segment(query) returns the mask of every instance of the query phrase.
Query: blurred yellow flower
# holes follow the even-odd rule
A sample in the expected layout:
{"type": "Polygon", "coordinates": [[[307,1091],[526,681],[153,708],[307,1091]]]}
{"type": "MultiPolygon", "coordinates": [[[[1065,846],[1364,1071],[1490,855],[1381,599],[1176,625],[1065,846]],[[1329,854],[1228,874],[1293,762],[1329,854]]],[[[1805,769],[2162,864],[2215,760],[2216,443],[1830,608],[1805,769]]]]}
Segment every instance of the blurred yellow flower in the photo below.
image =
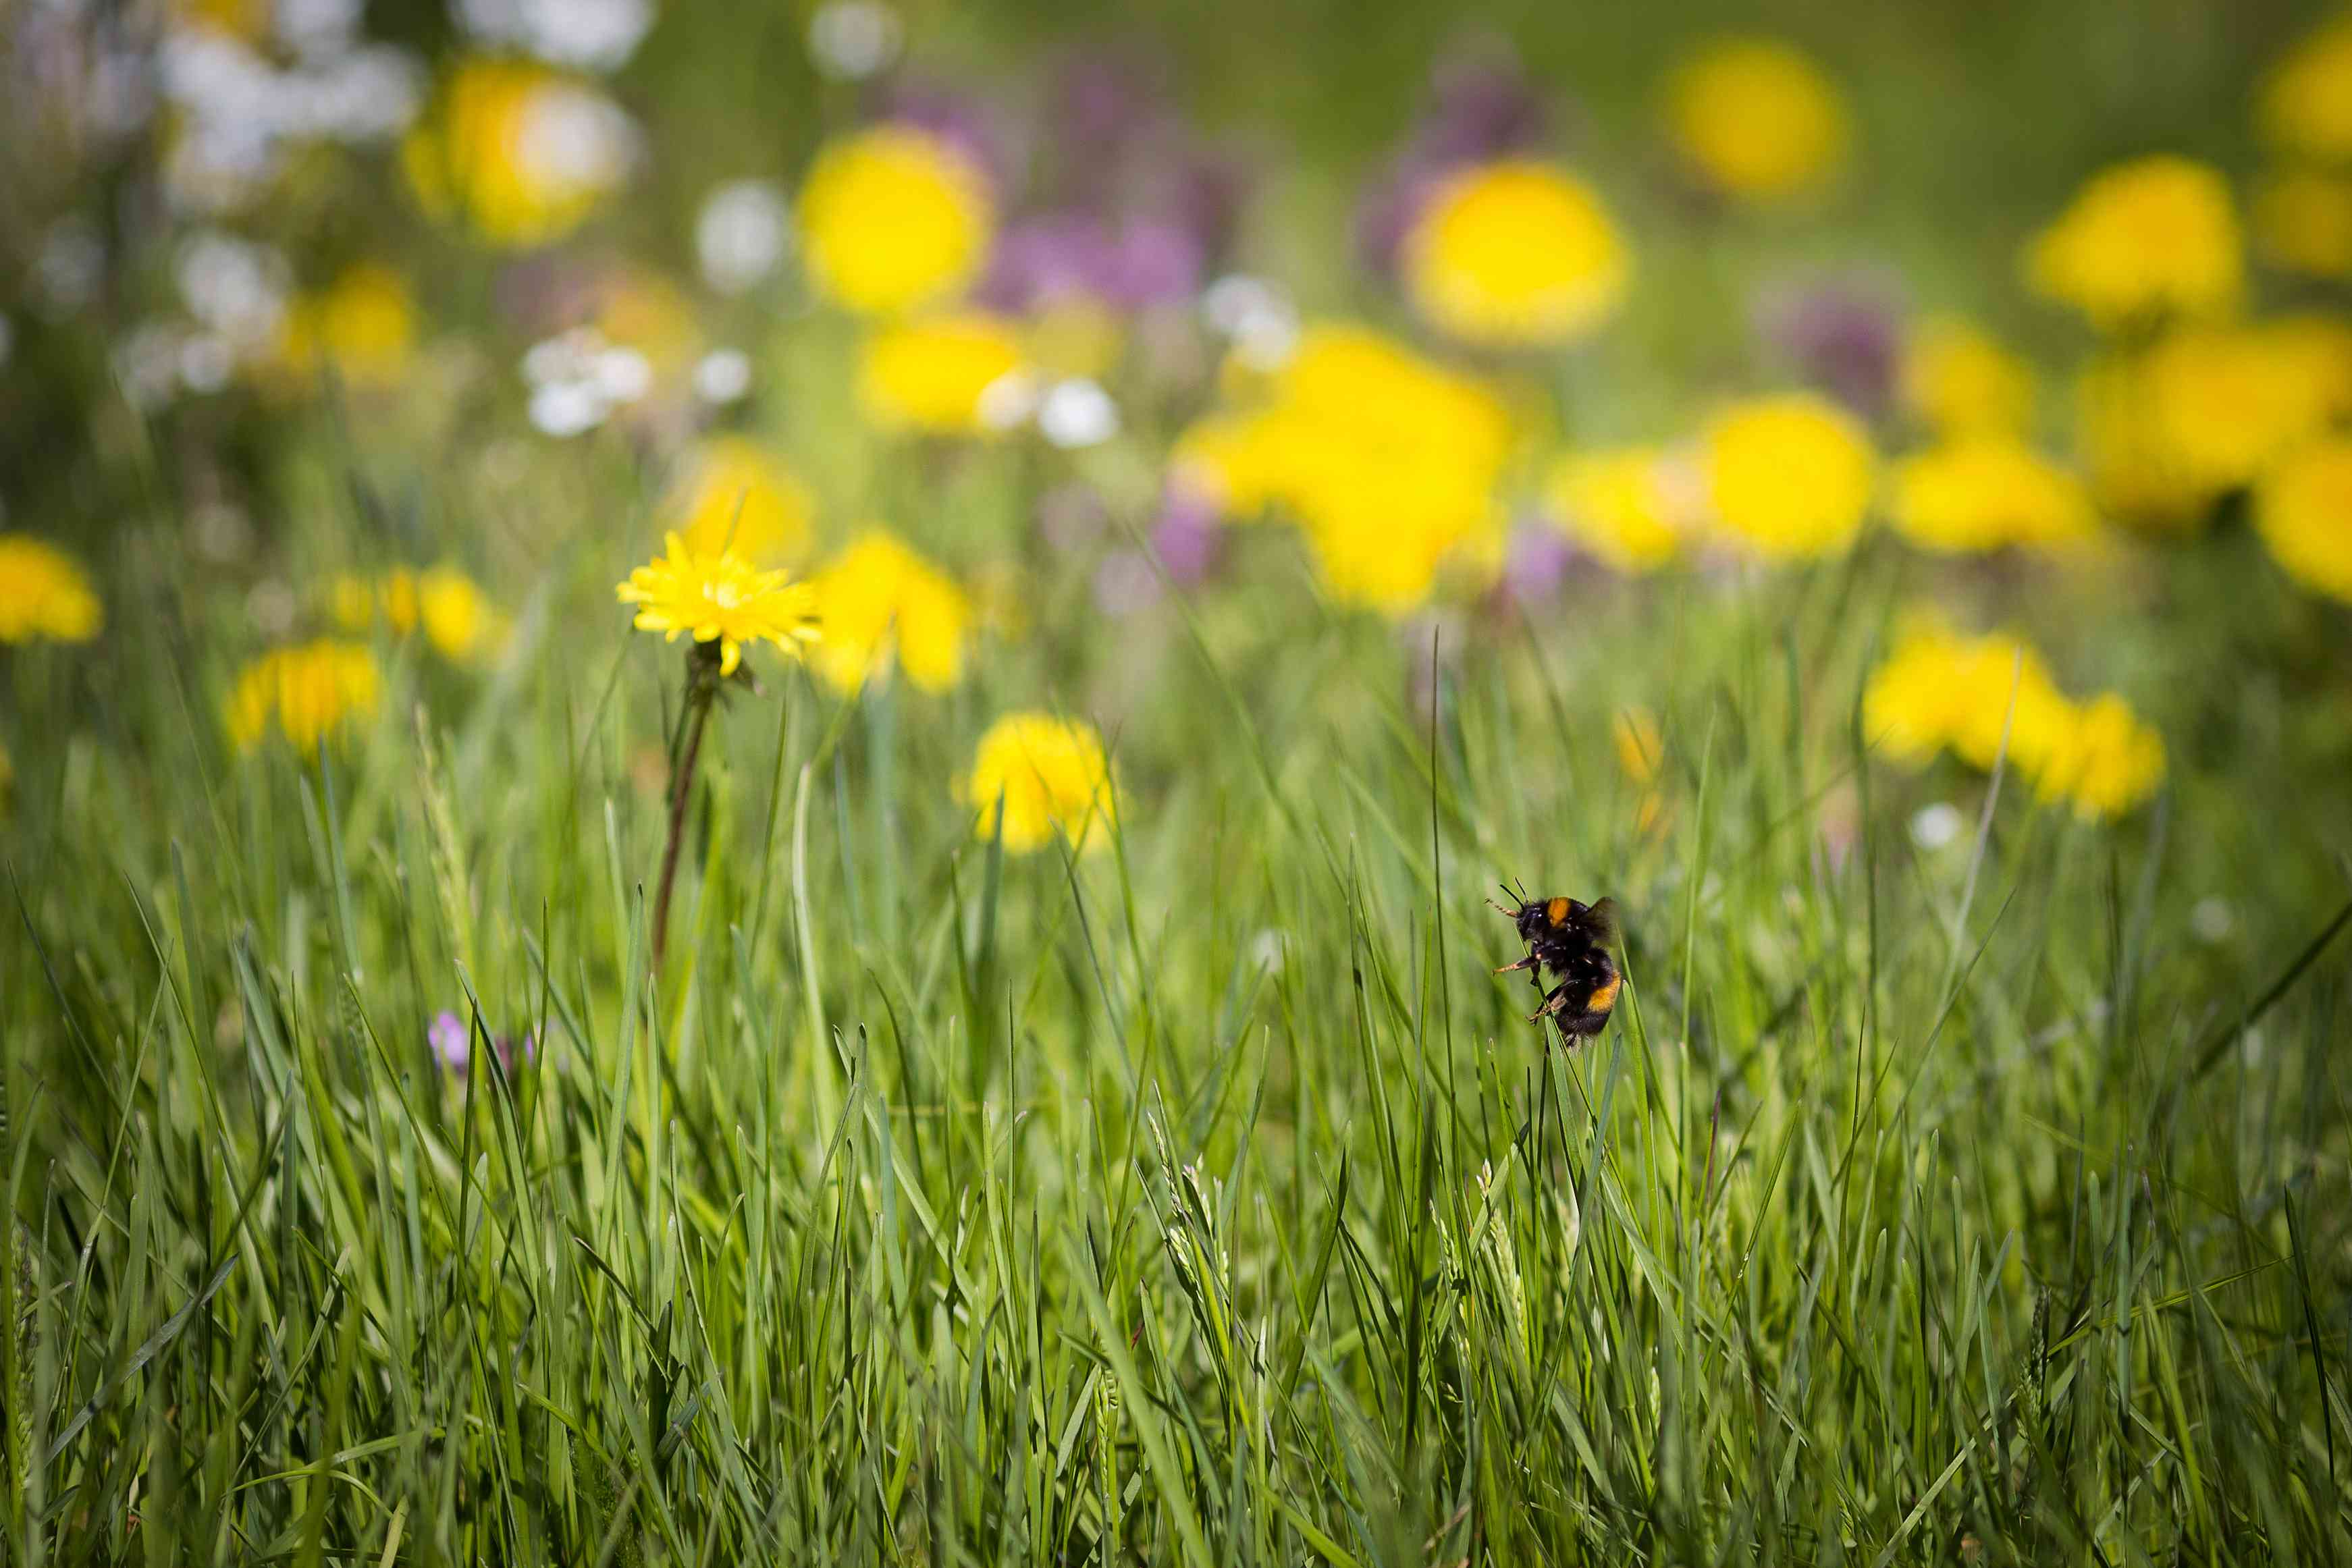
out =
{"type": "Polygon", "coordinates": [[[1019,372],[1024,364],[1021,335],[1013,322],[987,312],[970,310],[877,328],[862,349],[857,387],[858,400],[869,417],[885,427],[943,434],[977,434],[991,428],[983,414],[983,395],[991,387],[1019,372]]]}
{"type": "Polygon", "coordinates": [[[1838,86],[1810,56],[1789,43],[1770,38],[1729,38],[1710,44],[1670,72],[1665,89],[1668,131],[1678,153],[1706,184],[1731,196],[1762,204],[1811,195],[1829,184],[1843,169],[1850,139],[1849,113],[1838,86]]]}
{"type": "Polygon", "coordinates": [[[2262,538],[2279,566],[2306,588],[2352,603],[2352,436],[2337,434],[2305,446],[2264,475],[2254,491],[2253,522],[2262,538]]]}
{"type": "Polygon", "coordinates": [[[2198,493],[2217,494],[2247,486],[2275,458],[2352,411],[2352,327],[2323,318],[2297,317],[2238,327],[2189,329],[2169,335],[2149,349],[2143,363],[2155,437],[2171,455],[2171,460],[2198,493]]]}
{"type": "Polygon", "coordinates": [[[2352,13],[2341,13],[2306,36],[2273,68],[2262,88],[2257,108],[2257,124],[2264,139],[2282,149],[2331,162],[2352,162],[2352,13]]]}
{"type": "Polygon", "coordinates": [[[328,369],[345,388],[378,392],[397,384],[411,364],[417,314],[407,282],[396,272],[380,264],[363,263],[348,267],[324,290],[292,300],[281,324],[277,359],[283,371],[303,382],[315,382],[328,369]]]}
{"type": "Polygon", "coordinates": [[[796,209],[808,276],[818,294],[861,314],[905,311],[950,295],[970,281],[985,259],[994,222],[984,177],[957,150],[929,133],[900,124],[862,131],[820,148],[800,193],[796,209]]]}
{"type": "Polygon", "coordinates": [[[2352,279],[2352,175],[2300,168],[2280,172],[2267,178],[2258,189],[2252,202],[2252,221],[2262,252],[2275,264],[2292,271],[2320,277],[2352,279]]]}
{"type": "Polygon", "coordinates": [[[2090,177],[2061,215],[2030,243],[2025,254],[2026,280],[2040,294],[2081,309],[2095,327],[2110,330],[2151,319],[2221,314],[2236,306],[2242,289],[2242,239],[2228,183],[2220,172],[2183,158],[2159,153],[2112,166],[2090,177]]]}
{"type": "Polygon", "coordinates": [[[314,752],[326,737],[349,721],[373,715],[382,704],[382,676],[373,654],[363,643],[325,638],[273,650],[248,663],[238,674],[226,703],[226,726],[232,741],[241,752],[255,749],[274,728],[303,753],[314,752]]]}
{"type": "Polygon", "coordinates": [[[665,632],[669,643],[687,632],[697,643],[719,643],[721,677],[732,674],[740,663],[741,645],[765,639],[796,659],[819,635],[816,596],[809,584],[792,582],[784,570],[760,570],[735,551],[698,552],[675,531],[665,538],[666,554],[635,570],[614,590],[619,601],[640,606],[632,622],[635,629],[665,632]]]}
{"type": "Polygon", "coordinates": [[[1931,319],[1909,335],[1903,355],[1900,383],[1905,402],[1922,422],[1945,435],[2022,432],[2031,424],[2034,410],[2035,381],[2032,366],[1990,337],[1964,320],[1943,318],[1931,319]]]}
{"type": "Polygon", "coordinates": [[[706,440],[688,455],[666,491],[657,510],[664,530],[680,534],[695,555],[735,554],[752,565],[789,564],[803,559],[812,543],[816,502],[796,473],[759,444],[740,435],[719,435],[706,440]]]}
{"type": "Polygon", "coordinates": [[[1323,323],[1306,329],[1293,355],[1265,379],[1263,402],[1241,413],[1211,416],[1179,441],[1173,465],[1228,512],[1245,517],[1261,507],[1279,507],[1300,526],[1325,591],[1337,601],[1402,616],[1429,600],[1444,570],[1455,563],[1489,572],[1499,569],[1503,527],[1494,493],[1511,449],[1511,421],[1507,408],[1489,388],[1365,327],[1323,323]]]}
{"type": "Polygon", "coordinates": [[[1612,741],[1622,770],[1641,790],[1636,808],[1636,831],[1644,835],[1659,833],[1667,826],[1669,816],[1664,795],[1657,787],[1663,756],[1663,737],[1656,716],[1646,707],[1635,706],[1620,709],[1612,721],[1612,741]]]}
{"type": "Polygon", "coordinates": [[[1705,465],[1712,509],[1722,527],[1768,560],[1791,560],[1834,554],[1848,547],[1861,527],[1874,487],[1875,457],[1866,431],[1852,415],[1817,393],[1795,392],[1756,398],[1732,405],[1716,419],[1706,434],[1705,465]]]}
{"type": "Polygon", "coordinates": [[[971,603],[955,580],[889,533],[875,528],[860,535],[816,574],[812,584],[824,611],[824,638],[811,658],[817,674],[844,695],[887,679],[895,664],[919,689],[939,694],[961,680],[973,617],[971,603]]]}
{"type": "Polygon", "coordinates": [[[1958,553],[1989,551],[2011,546],[2050,547],[2084,542],[2095,535],[2098,522],[2088,492],[2075,476],[2011,435],[1988,434],[1958,437],[1897,462],[1892,473],[1889,515],[1895,528],[1917,546],[1935,550],[1958,553]]]}
{"type": "Polygon", "coordinates": [[[1613,571],[1640,574],[1668,565],[1680,550],[1682,528],[1663,453],[1653,446],[1633,446],[1563,456],[1552,465],[1543,490],[1544,516],[1613,571]]]}
{"type": "Polygon", "coordinates": [[[1621,768],[1630,780],[1643,787],[1654,784],[1659,777],[1663,755],[1663,736],[1656,716],[1646,707],[1633,706],[1620,709],[1612,721],[1612,742],[1621,768]]]}
{"type": "Polygon", "coordinates": [[[477,58],[458,65],[429,114],[410,131],[401,148],[402,166],[420,202],[434,217],[467,223],[486,242],[501,246],[530,246],[558,240],[578,226],[625,180],[635,154],[635,131],[618,107],[584,83],[521,60],[477,58]]]}
{"type": "Polygon", "coordinates": [[[2200,525],[2216,496],[2193,480],[2162,434],[2142,353],[2111,353],[2093,359],[2080,373],[2075,389],[2077,442],[2080,458],[2097,502],[2106,514],[2139,528],[2168,533],[2183,532],[2200,525]]]}
{"type": "Polygon", "coordinates": [[[2126,813],[2152,796],[2166,774],[2166,754],[2160,737],[2135,715],[2121,696],[2109,692],[2081,705],[2068,705],[2050,747],[2031,774],[2038,795],[2045,800],[2070,800],[2078,817],[2106,821],[2126,813]]]}
{"type": "Polygon", "coordinates": [[[194,26],[222,32],[249,44],[261,42],[270,26],[273,7],[268,0],[173,0],[168,8],[176,19],[194,26]]]}
{"type": "Polygon", "coordinates": [[[981,738],[971,771],[959,792],[975,810],[975,834],[984,841],[997,837],[1001,807],[1003,845],[1008,853],[1025,853],[1047,845],[1057,831],[1081,852],[1105,844],[1117,821],[1115,789],[1100,739],[1091,726],[1038,712],[1017,712],[999,719],[981,738]]]}
{"type": "Polygon", "coordinates": [[[19,533],[0,533],[0,643],[15,644],[44,640],[64,643],[88,643],[96,637],[103,623],[102,605],[83,570],[68,555],[37,537],[19,533]]]}
{"type": "Polygon", "coordinates": [[[1934,617],[1917,618],[1902,633],[1890,655],[1874,671],[1864,691],[1864,726],[1868,744],[1895,760],[1916,765],[1948,748],[1974,767],[1988,771],[2002,755],[2004,730],[2010,763],[2032,772],[2048,753],[2066,720],[2068,704],[2036,651],[2008,635],[1961,636],[1934,617]]]}
{"type": "Polygon", "coordinates": [[[1631,268],[1625,247],[1596,193],[1582,181],[1538,161],[1513,159],[1468,167],[1452,175],[1427,199],[1402,247],[1404,286],[1421,315],[1439,329],[1465,342],[1504,347],[1554,345],[1588,334],[1616,310],[1625,293],[1631,268]]]}
{"type": "Polygon", "coordinates": [[[2006,758],[2043,800],[2069,800],[2086,819],[2116,817],[2145,800],[2164,776],[2161,738],[2138,720],[2120,696],[2111,693],[2077,705],[2060,692],[2041,657],[2030,647],[2006,635],[1964,636],[1931,616],[1915,619],[1864,687],[1864,723],[1872,746],[1895,760],[1916,766],[1947,747],[1978,770],[1990,770],[2003,755],[2002,737],[2007,732],[2006,758]]]}
{"type": "Polygon", "coordinates": [[[373,580],[348,574],[336,578],[331,587],[330,605],[337,623],[347,632],[364,632],[380,622],[395,636],[405,637],[421,627],[430,643],[445,657],[463,661],[487,653],[505,636],[505,619],[470,577],[452,566],[438,565],[418,571],[401,567],[373,580]]]}

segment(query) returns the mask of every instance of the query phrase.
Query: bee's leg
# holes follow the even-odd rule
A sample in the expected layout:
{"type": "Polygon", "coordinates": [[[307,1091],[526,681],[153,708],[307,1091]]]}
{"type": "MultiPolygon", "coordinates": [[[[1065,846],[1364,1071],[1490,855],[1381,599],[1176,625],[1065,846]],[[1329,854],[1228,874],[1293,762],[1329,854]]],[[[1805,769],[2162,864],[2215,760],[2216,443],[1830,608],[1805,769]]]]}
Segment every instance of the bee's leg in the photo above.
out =
{"type": "Polygon", "coordinates": [[[1534,1013],[1528,1016],[1528,1021],[1534,1022],[1564,1010],[1569,1006],[1570,983],[1563,980],[1545,995],[1543,1005],[1534,1013]]]}
{"type": "Polygon", "coordinates": [[[1496,968],[1493,972],[1496,976],[1536,967],[1538,962],[1537,955],[1532,951],[1523,958],[1512,964],[1496,968]]]}

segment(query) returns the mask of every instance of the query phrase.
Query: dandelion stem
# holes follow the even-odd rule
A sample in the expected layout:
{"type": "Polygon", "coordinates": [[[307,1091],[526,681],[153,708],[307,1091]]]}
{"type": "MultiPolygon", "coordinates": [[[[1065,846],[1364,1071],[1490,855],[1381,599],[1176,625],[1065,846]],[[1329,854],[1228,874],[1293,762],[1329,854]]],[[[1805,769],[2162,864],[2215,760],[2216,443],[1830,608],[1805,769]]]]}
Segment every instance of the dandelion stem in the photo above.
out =
{"type": "Polygon", "coordinates": [[[683,744],[674,754],[670,785],[667,831],[655,907],[651,943],[653,967],[658,973],[664,957],[667,920],[688,805],[704,729],[718,692],[716,644],[695,643],[688,656],[683,744]]]}

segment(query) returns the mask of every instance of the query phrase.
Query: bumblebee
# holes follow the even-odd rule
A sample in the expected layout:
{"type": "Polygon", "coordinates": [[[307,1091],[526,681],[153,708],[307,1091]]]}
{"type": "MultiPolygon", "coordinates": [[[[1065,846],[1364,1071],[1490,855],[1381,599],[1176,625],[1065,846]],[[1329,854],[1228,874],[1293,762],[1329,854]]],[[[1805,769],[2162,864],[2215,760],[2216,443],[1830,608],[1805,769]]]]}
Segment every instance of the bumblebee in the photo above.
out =
{"type": "Polygon", "coordinates": [[[1529,1022],[1550,1017],[1571,1046],[1599,1034],[1606,1025],[1620,990],[1621,977],[1607,947],[1616,932],[1616,905],[1606,897],[1590,905],[1561,895],[1503,904],[1489,899],[1490,904],[1513,921],[1528,951],[1521,959],[1494,970],[1497,975],[1524,970],[1537,970],[1530,981],[1542,989],[1541,973],[1549,971],[1557,978],[1529,1022]]]}

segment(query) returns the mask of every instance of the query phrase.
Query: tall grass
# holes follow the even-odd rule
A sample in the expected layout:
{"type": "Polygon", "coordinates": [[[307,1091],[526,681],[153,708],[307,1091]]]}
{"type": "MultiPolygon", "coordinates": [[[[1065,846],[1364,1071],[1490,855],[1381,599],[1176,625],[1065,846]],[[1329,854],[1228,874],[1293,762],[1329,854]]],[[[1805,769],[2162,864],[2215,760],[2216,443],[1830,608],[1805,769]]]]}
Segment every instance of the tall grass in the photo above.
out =
{"type": "Polygon", "coordinates": [[[845,705],[775,669],[718,716],[661,976],[648,970],[647,901],[664,824],[657,754],[678,671],[653,640],[572,669],[548,653],[557,607],[595,604],[603,562],[549,581],[509,673],[467,703],[407,704],[323,758],[226,759],[168,620],[124,623],[112,663],[157,678],[95,691],[37,654],[12,671],[27,712],[94,697],[100,737],[22,758],[9,848],[5,1154],[17,1221],[0,1240],[12,1561],[1266,1563],[2324,1561],[2351,1553],[2345,947],[2326,943],[2347,889],[2298,785],[2250,744],[2258,706],[2218,691],[2200,710],[2228,790],[2180,789],[2137,826],[2082,827],[2015,787],[1893,774],[1858,753],[1854,693],[1891,598],[1871,557],[1860,567],[1702,604],[1700,586],[1437,647],[1434,708],[1411,695],[1428,651],[1339,618],[1297,625],[1302,590],[1281,580],[1165,619],[1153,685],[1113,738],[1129,806],[1104,850],[1012,858],[974,839],[948,787],[982,715],[1121,653],[1037,642],[951,700],[887,690],[845,705]],[[1609,1032],[1570,1055],[1522,1021],[1529,994],[1486,972],[1517,954],[1483,897],[1503,875],[1625,905],[1627,992],[1609,1032]],[[1610,715],[1636,696],[1661,707],[1668,741],[1656,815],[1610,758],[1610,715]],[[1913,806],[1959,787],[1972,831],[1932,852],[1903,831],[1913,806]],[[471,1067],[446,1075],[426,1042],[440,1009],[470,1020],[471,1067]],[[2221,893],[2238,914],[2229,938],[2192,937],[2189,908],[2221,893]]]}

